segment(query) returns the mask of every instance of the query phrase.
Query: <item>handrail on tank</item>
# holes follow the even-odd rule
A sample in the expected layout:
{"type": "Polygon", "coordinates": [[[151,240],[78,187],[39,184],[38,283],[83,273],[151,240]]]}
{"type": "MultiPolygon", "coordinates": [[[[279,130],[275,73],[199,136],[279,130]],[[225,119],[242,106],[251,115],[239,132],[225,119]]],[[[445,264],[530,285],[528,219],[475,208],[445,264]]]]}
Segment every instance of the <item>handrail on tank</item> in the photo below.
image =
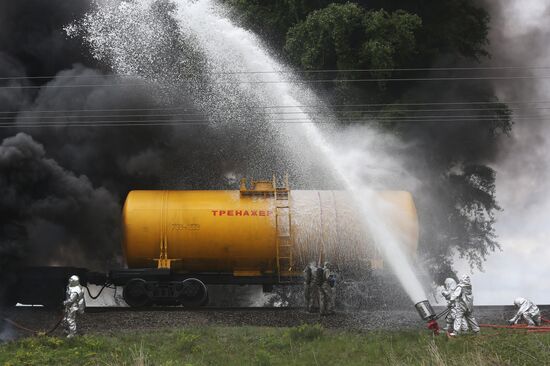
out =
{"type": "Polygon", "coordinates": [[[276,177],[274,174],[272,180],[257,180],[251,179],[250,184],[250,188],[248,188],[247,183],[247,179],[243,177],[240,181],[240,194],[246,196],[252,196],[256,195],[265,196],[288,195],[290,190],[288,180],[288,174],[285,174],[283,186],[278,186],[276,177]]]}

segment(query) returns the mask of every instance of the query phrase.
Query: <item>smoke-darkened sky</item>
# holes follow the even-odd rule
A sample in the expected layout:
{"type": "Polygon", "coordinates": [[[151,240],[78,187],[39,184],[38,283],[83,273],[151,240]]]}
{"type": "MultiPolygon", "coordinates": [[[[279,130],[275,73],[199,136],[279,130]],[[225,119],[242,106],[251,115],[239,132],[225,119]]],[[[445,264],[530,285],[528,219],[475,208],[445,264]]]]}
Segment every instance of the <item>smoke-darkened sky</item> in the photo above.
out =
{"type": "MultiPolygon", "coordinates": [[[[204,66],[204,58],[200,51],[188,47],[187,39],[173,29],[178,26],[170,17],[170,2],[159,1],[148,23],[105,23],[107,28],[94,30],[112,36],[108,40],[133,49],[101,58],[79,31],[68,37],[64,29],[71,24],[78,29],[79,21],[94,7],[89,0],[59,1],[3,1],[0,6],[0,85],[10,87],[0,89],[0,112],[3,123],[18,123],[19,129],[0,128],[0,186],[6,193],[0,199],[2,210],[0,249],[13,248],[13,241],[23,242],[32,263],[45,258],[50,263],[106,268],[119,260],[119,211],[127,190],[143,188],[212,188],[233,187],[241,175],[268,176],[274,171],[281,172],[309,155],[288,157],[274,139],[266,138],[272,131],[254,109],[253,97],[243,92],[235,98],[229,87],[214,94],[210,88],[192,90],[185,86],[189,62],[204,66]],[[134,110],[135,121],[154,118],[159,108],[194,113],[196,118],[216,122],[206,126],[96,127],[73,126],[101,117],[106,121],[128,120],[128,110],[134,110]],[[131,71],[143,74],[148,83],[136,83],[136,79],[113,76],[113,71],[129,71],[109,64],[109,57],[122,56],[138,59],[131,71]],[[120,32],[124,29],[134,31],[141,26],[152,26],[146,32],[151,38],[140,38],[120,32]],[[55,128],[22,128],[23,124],[38,120],[57,124],[55,128]],[[254,130],[238,122],[244,118],[255,119],[254,130]],[[20,76],[48,76],[43,79],[19,79],[20,76]],[[98,247],[103,248],[101,257],[93,254],[98,247]],[[112,110],[107,113],[89,112],[102,109],[112,110]],[[72,114],[52,111],[77,111],[72,114]]],[[[454,159],[468,163],[491,163],[497,171],[498,198],[504,209],[498,228],[504,250],[493,258],[512,258],[512,253],[524,253],[525,263],[548,236],[537,230],[548,216],[540,215],[548,205],[543,188],[548,177],[548,166],[544,158],[549,146],[544,138],[548,131],[544,124],[528,125],[517,122],[511,138],[502,138],[502,144],[488,144],[492,130],[464,124],[408,129],[403,136],[386,138],[384,144],[402,144],[397,148],[383,146],[377,153],[398,152],[399,159],[378,159],[375,153],[362,161],[378,165],[382,175],[391,169],[402,177],[414,173],[411,179],[395,179],[391,188],[418,188],[422,198],[429,202],[431,187],[422,187],[423,178],[430,174],[441,174],[441,170],[432,171],[434,161],[445,164],[454,159]],[[405,162],[407,166],[395,166],[396,162],[405,162]]],[[[547,10],[542,1],[508,0],[492,10],[491,65],[546,65],[548,32],[542,27],[547,10]]],[[[542,80],[508,88],[488,83],[476,88],[456,83],[444,88],[416,86],[408,92],[420,100],[438,100],[467,101],[483,99],[495,90],[503,100],[548,99],[548,90],[542,80]]],[[[295,182],[303,188],[323,188],[331,185],[315,163],[304,162],[305,179],[295,182]]],[[[355,129],[342,136],[356,142],[355,129]]],[[[110,20],[111,13],[104,11],[97,16],[110,20]]],[[[492,272],[495,261],[488,262],[487,271],[492,272]]],[[[372,176],[378,174],[375,169],[367,167],[372,176]]],[[[193,79],[207,78],[199,72],[193,79]]]]}
{"type": "MultiPolygon", "coordinates": [[[[0,107],[2,124],[16,123],[18,128],[0,128],[0,140],[5,139],[0,148],[1,166],[0,186],[5,193],[0,198],[2,220],[0,230],[0,247],[13,248],[13,241],[20,243],[27,263],[76,265],[106,269],[119,260],[120,247],[119,216],[123,200],[130,189],[237,187],[237,179],[245,173],[259,177],[286,165],[284,158],[265,155],[274,151],[267,142],[257,138],[262,125],[254,132],[237,124],[187,125],[177,129],[171,126],[119,127],[85,127],[86,123],[127,121],[196,119],[208,121],[179,82],[182,56],[190,56],[179,48],[180,36],[170,19],[168,2],[161,2],[153,13],[156,27],[153,40],[159,49],[152,53],[147,45],[142,45],[144,54],[135,55],[148,69],[139,68],[146,77],[163,76],[158,84],[113,76],[109,65],[93,57],[88,43],[78,36],[69,37],[64,29],[71,24],[77,23],[93,6],[89,0],[53,1],[28,0],[21,2],[1,2],[0,7],[0,78],[0,107]],[[35,122],[55,124],[45,128],[24,128],[35,122]],[[274,164],[267,170],[257,162],[270,159],[274,164]],[[177,113],[193,117],[159,116],[155,115],[177,113]]],[[[220,108],[220,115],[226,119],[231,117],[220,108]]]]}
{"type": "MultiPolygon", "coordinates": [[[[484,273],[476,273],[473,277],[477,302],[484,304],[511,304],[514,298],[520,296],[529,298],[538,303],[550,303],[550,285],[544,280],[550,276],[549,258],[550,254],[550,197],[548,193],[550,174],[550,123],[543,117],[549,113],[543,109],[548,103],[524,105],[516,114],[539,116],[539,119],[516,120],[511,138],[502,140],[494,167],[497,172],[496,186],[498,199],[503,210],[497,217],[497,232],[503,251],[491,255],[486,263],[484,273]]],[[[511,65],[515,66],[547,68],[550,64],[550,26],[547,19],[550,14],[550,4],[544,0],[508,0],[492,2],[491,61],[492,66],[511,65]]],[[[550,82],[544,78],[506,84],[498,84],[496,88],[499,98],[511,101],[550,102],[550,82]]],[[[548,70],[531,70],[534,75],[548,75],[548,70]]]]}

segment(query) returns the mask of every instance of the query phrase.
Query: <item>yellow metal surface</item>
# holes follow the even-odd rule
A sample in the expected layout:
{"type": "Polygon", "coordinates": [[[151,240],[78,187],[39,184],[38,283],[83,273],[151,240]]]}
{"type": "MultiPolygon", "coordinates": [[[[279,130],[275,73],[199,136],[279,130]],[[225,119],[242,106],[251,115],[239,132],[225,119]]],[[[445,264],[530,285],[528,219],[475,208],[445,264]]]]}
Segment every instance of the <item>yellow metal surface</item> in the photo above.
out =
{"type": "Polygon", "coordinates": [[[175,261],[171,266],[190,271],[214,271],[259,270],[266,273],[274,270],[275,246],[275,233],[273,221],[273,200],[255,197],[240,196],[239,191],[133,191],[128,194],[123,211],[124,247],[127,263],[130,268],[157,266],[151,262],[160,257],[160,243],[165,236],[167,244],[167,258],[175,261]]]}
{"type": "MultiPolygon", "coordinates": [[[[239,190],[214,191],[133,191],[128,194],[123,211],[124,251],[129,268],[152,267],[170,267],[179,271],[231,272],[239,276],[254,276],[270,274],[277,274],[278,262],[277,254],[283,235],[276,223],[277,206],[281,206],[281,201],[276,199],[276,195],[242,195],[239,190]]],[[[288,202],[289,212],[284,215],[292,218],[288,241],[292,272],[297,275],[306,263],[317,260],[321,257],[338,265],[363,265],[368,262],[371,266],[380,267],[383,263],[364,224],[364,219],[354,200],[345,191],[308,191],[292,190],[284,202],[288,202]]],[[[399,238],[404,249],[411,256],[415,255],[418,242],[418,223],[414,203],[409,192],[387,191],[377,195],[392,208],[389,215],[390,227],[399,238]]],[[[262,188],[268,190],[267,183],[262,183],[262,188]]],[[[285,275],[293,274],[281,268],[285,275]]]]}

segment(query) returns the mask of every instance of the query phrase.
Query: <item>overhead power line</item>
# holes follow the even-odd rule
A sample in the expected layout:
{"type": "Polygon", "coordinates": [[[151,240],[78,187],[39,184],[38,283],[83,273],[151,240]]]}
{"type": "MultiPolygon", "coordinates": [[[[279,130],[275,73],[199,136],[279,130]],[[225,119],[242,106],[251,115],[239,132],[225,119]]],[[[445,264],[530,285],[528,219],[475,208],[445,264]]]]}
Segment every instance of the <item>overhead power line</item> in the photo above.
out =
{"type": "MultiPolygon", "coordinates": [[[[345,108],[368,107],[425,106],[448,106],[471,105],[479,106],[480,105],[523,105],[546,104],[550,104],[550,100],[544,101],[522,100],[524,101],[511,100],[513,101],[479,101],[457,102],[422,102],[400,103],[377,103],[355,104],[314,104],[292,105],[278,105],[258,106],[252,107],[249,109],[266,109],[311,108],[345,108]]],[[[184,107],[159,107],[157,108],[117,108],[95,109],[67,109],[37,110],[0,111],[0,114],[14,114],[49,113],[54,113],[107,112],[157,111],[181,110],[187,111],[192,109],[184,107]]],[[[446,109],[438,108],[433,111],[448,110],[446,109]]],[[[504,108],[495,108],[498,110],[503,110],[504,108]]],[[[545,108],[537,107],[536,109],[547,109],[545,108]]],[[[467,109],[459,108],[456,110],[465,110],[467,109]]],[[[244,110],[249,108],[242,108],[244,110]]]]}
{"type": "MultiPolygon", "coordinates": [[[[344,122],[364,123],[379,122],[411,123],[414,122],[437,122],[441,123],[448,122],[479,122],[498,121],[498,118],[407,118],[397,119],[363,118],[323,119],[323,120],[311,118],[298,118],[290,119],[265,120],[265,124],[274,123],[296,123],[300,122],[326,124],[336,124],[344,122]]],[[[220,122],[215,122],[205,119],[184,119],[180,120],[174,119],[162,119],[160,120],[104,120],[82,121],[43,121],[9,122],[0,122],[0,124],[13,126],[38,125],[79,125],[99,123],[107,124],[128,123],[144,124],[155,123],[189,123],[201,122],[209,124],[215,124],[220,122]]],[[[516,118],[513,120],[530,121],[541,120],[549,118],[550,116],[542,116],[538,117],[532,117],[516,118]]]]}
{"type": "MultiPolygon", "coordinates": [[[[269,117],[286,116],[292,117],[294,115],[309,115],[315,118],[319,116],[325,116],[330,117],[334,115],[337,118],[346,118],[345,113],[355,114],[357,115],[352,118],[358,118],[362,116],[357,114],[362,113],[366,117],[377,119],[405,119],[409,118],[413,119],[434,118],[484,118],[497,119],[500,115],[490,114],[480,114],[458,115],[454,114],[442,115],[385,115],[370,111],[357,110],[359,111],[314,112],[260,112],[259,114],[269,117]]],[[[76,118],[77,119],[90,119],[113,118],[123,119],[124,118],[165,118],[168,120],[172,117],[200,117],[204,114],[187,114],[138,114],[116,115],[58,115],[36,116],[18,116],[16,120],[41,120],[64,119],[76,118]]],[[[11,120],[13,117],[0,116],[0,120],[11,120]]],[[[523,115],[518,115],[514,117],[526,117],[523,115]]],[[[542,115],[533,115],[533,117],[538,117],[542,115]]]]}
{"type": "Polygon", "coordinates": [[[319,104],[311,105],[270,106],[258,107],[267,109],[272,108],[288,108],[311,107],[321,106],[330,107],[358,107],[362,106],[379,107],[406,106],[425,106],[448,105],[497,105],[520,104],[541,104],[550,103],[550,100],[546,101],[539,101],[525,100],[523,101],[472,101],[450,102],[421,102],[399,103],[374,103],[360,104],[330,105],[319,104]]]}
{"type": "MultiPolygon", "coordinates": [[[[405,112],[409,113],[414,112],[476,112],[506,111],[505,108],[479,109],[449,109],[415,110],[411,109],[391,110],[387,111],[358,109],[350,110],[331,110],[327,111],[323,110],[279,111],[266,111],[256,112],[256,114],[269,116],[274,115],[295,115],[299,114],[318,115],[322,115],[361,114],[385,117],[392,117],[388,112],[398,113],[405,112]]],[[[168,113],[164,114],[150,113],[128,114],[93,114],[71,113],[47,114],[48,115],[34,114],[28,114],[24,113],[21,115],[0,115],[0,120],[6,120],[15,118],[20,119],[44,119],[67,118],[105,118],[150,117],[169,117],[204,116],[204,113],[168,113]]],[[[449,114],[448,116],[461,117],[454,114],[449,114]]],[[[550,107],[537,109],[544,110],[550,109],[550,107]]],[[[470,114],[468,116],[478,116],[480,115],[470,114]]],[[[424,117],[434,117],[434,115],[428,115],[424,117]]],[[[399,114],[394,117],[400,117],[399,114]]]]}
{"type": "MultiPolygon", "coordinates": [[[[245,80],[223,81],[208,81],[209,84],[229,85],[252,84],[280,84],[284,83],[305,84],[325,83],[346,82],[350,83],[373,82],[399,82],[422,81],[470,81],[493,80],[518,80],[541,79],[549,79],[550,75],[531,76],[525,75],[520,76],[504,76],[460,77],[441,77],[409,78],[379,78],[357,79],[339,79],[287,80],[245,80]]],[[[147,82],[141,83],[100,84],[53,85],[25,85],[17,86],[13,85],[5,86],[0,86],[0,89],[20,89],[77,88],[106,87],[127,87],[146,86],[147,82]]],[[[201,84],[201,81],[181,81],[180,84],[201,84]]]]}
{"type": "MultiPolygon", "coordinates": [[[[220,124],[202,119],[195,120],[153,120],[145,121],[141,120],[113,121],[82,121],[70,123],[63,123],[55,121],[49,122],[6,123],[0,123],[0,128],[26,128],[49,127],[105,127],[148,126],[210,125],[220,124]]],[[[484,120],[474,119],[444,119],[440,120],[430,119],[384,120],[345,119],[338,122],[363,124],[371,122],[390,123],[435,123],[439,124],[452,123],[477,122],[488,122],[496,120],[494,119],[488,119],[484,120]]],[[[339,121],[333,120],[327,120],[321,121],[309,119],[286,119],[282,120],[265,121],[266,123],[285,124],[334,124],[339,121]]],[[[535,121],[546,120],[545,118],[530,118],[523,121],[535,121]]]]}
{"type": "MultiPolygon", "coordinates": [[[[304,109],[318,108],[331,109],[329,108],[364,107],[383,107],[406,106],[418,106],[467,105],[517,105],[550,104],[550,101],[482,101],[460,102],[435,102],[413,103],[383,103],[361,104],[338,104],[292,105],[270,106],[258,106],[249,109],[271,109],[306,108],[304,109]]],[[[110,112],[159,111],[187,111],[191,109],[183,107],[160,107],[158,108],[118,108],[96,109],[65,109],[43,110],[0,111],[0,114],[9,114],[13,115],[24,114],[59,113],[87,113],[110,112]]],[[[388,111],[398,112],[403,111],[449,111],[492,110],[506,110],[506,107],[499,108],[478,108],[474,109],[464,108],[458,108],[450,109],[446,108],[424,109],[392,109],[388,111]]],[[[540,109],[538,110],[550,109],[546,107],[532,107],[529,109],[540,109]]],[[[521,107],[507,107],[509,109],[518,109],[521,107]]],[[[249,108],[241,108],[246,111],[249,108]]],[[[339,110],[343,112],[347,110],[339,110]]]]}
{"type": "MultiPolygon", "coordinates": [[[[457,112],[480,111],[502,111],[519,109],[518,107],[512,108],[500,107],[502,108],[449,108],[427,109],[396,109],[384,110],[362,109],[354,109],[350,110],[346,109],[324,111],[320,109],[311,109],[296,111],[290,111],[256,112],[262,114],[287,114],[310,113],[323,113],[327,114],[334,113],[376,113],[399,112],[457,112]]],[[[97,114],[95,112],[115,112],[120,110],[114,109],[109,110],[98,110],[92,111],[88,110],[35,111],[28,111],[0,112],[0,118],[3,119],[13,118],[14,115],[22,114],[25,116],[17,118],[42,118],[65,117],[69,117],[73,116],[78,117],[109,116],[111,115],[97,114]],[[43,113],[50,113],[53,112],[60,113],[56,116],[49,115],[45,116],[41,115],[43,113]],[[7,117],[1,115],[1,114],[12,114],[7,117]],[[94,112],[93,114],[84,115],[91,112],[94,112]]],[[[130,109],[124,110],[124,112],[153,111],[158,111],[163,112],[177,109],[130,109]]],[[[112,116],[148,116],[157,114],[143,114],[135,115],[122,113],[124,114],[117,114],[112,116]]],[[[529,109],[538,110],[545,110],[550,109],[550,107],[536,107],[529,109]]],[[[205,115],[200,113],[193,114],[183,114],[186,115],[205,115]]],[[[165,115],[173,116],[178,114],[173,113],[165,115]]]]}
{"type": "MultiPolygon", "coordinates": [[[[208,72],[209,75],[227,75],[250,74],[305,74],[328,73],[335,73],[340,72],[345,73],[384,72],[443,71],[482,71],[505,70],[550,70],[550,66],[482,66],[478,67],[441,67],[407,68],[370,68],[364,69],[327,69],[305,70],[294,70],[290,69],[284,70],[267,70],[245,71],[216,71],[208,72]]],[[[23,76],[23,75],[8,77],[0,77],[0,80],[20,80],[53,79],[94,78],[115,77],[132,78],[130,77],[140,78],[140,75],[126,74],[102,74],[100,75],[58,75],[36,76],[23,76]]],[[[192,73],[184,73],[181,75],[195,75],[192,73]]]]}

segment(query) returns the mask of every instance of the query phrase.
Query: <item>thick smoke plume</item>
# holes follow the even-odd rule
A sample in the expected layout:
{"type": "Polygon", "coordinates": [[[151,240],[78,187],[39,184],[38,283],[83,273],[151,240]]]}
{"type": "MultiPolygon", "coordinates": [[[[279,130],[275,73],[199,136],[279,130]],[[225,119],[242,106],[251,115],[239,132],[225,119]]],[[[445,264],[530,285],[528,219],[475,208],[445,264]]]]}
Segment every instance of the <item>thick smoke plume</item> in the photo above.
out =
{"type": "Polygon", "coordinates": [[[507,84],[495,83],[494,87],[499,97],[506,100],[523,102],[515,105],[514,113],[517,117],[511,139],[502,139],[494,166],[497,173],[497,192],[503,211],[498,215],[497,230],[502,246],[503,254],[488,259],[485,273],[480,273],[472,278],[479,291],[478,302],[486,304],[496,304],[509,303],[517,296],[527,297],[538,303],[548,303],[550,290],[547,282],[540,279],[548,277],[548,241],[550,234],[548,227],[550,207],[548,184],[550,177],[550,166],[548,157],[550,153],[550,125],[548,121],[548,102],[550,98],[550,86],[547,78],[537,78],[537,76],[547,76],[550,63],[550,52],[548,46],[550,38],[550,27],[547,20],[550,13],[550,4],[543,0],[524,1],[508,0],[496,2],[487,2],[493,16],[493,29],[490,36],[492,57],[491,66],[513,65],[522,68],[521,73],[535,78],[507,84]],[[495,289],[495,283],[501,283],[501,287],[495,289]]]}
{"type": "Polygon", "coordinates": [[[143,53],[134,55],[138,70],[113,70],[137,77],[120,77],[110,74],[107,64],[90,54],[91,47],[77,35],[66,36],[69,26],[85,22],[85,14],[95,6],[87,1],[75,1],[68,5],[57,2],[28,1],[23,4],[3,3],[0,17],[19,22],[0,22],[0,87],[0,96],[2,153],[1,180],[5,192],[0,199],[2,218],[0,232],[0,248],[2,264],[30,264],[82,265],[91,268],[106,269],[119,259],[120,245],[119,220],[121,206],[128,191],[132,189],[193,188],[235,188],[241,176],[269,177],[273,171],[283,171],[287,163],[274,143],[257,138],[266,127],[259,114],[256,129],[252,130],[236,122],[255,112],[229,97],[223,100],[208,98],[222,93],[211,94],[207,82],[202,89],[189,90],[202,75],[180,61],[184,56],[200,65],[200,56],[193,53],[183,41],[170,15],[172,8],[168,1],[156,1],[150,19],[140,24],[155,26],[152,39],[139,40],[142,44],[132,46],[143,53]],[[105,124],[129,121],[133,122],[158,120],[162,122],[197,120],[203,123],[180,126],[98,127],[85,125],[101,122],[105,124]],[[34,123],[51,123],[49,127],[29,128],[34,123]],[[218,112],[206,116],[200,112],[207,108],[218,112]],[[202,95],[191,101],[187,96],[202,95]]]}
{"type": "MultiPolygon", "coordinates": [[[[18,228],[22,237],[15,238],[16,244],[24,253],[21,259],[38,264],[43,262],[45,258],[69,259],[72,264],[88,265],[105,267],[114,261],[112,247],[117,248],[113,240],[119,238],[119,217],[120,207],[114,196],[104,188],[95,188],[86,176],[78,176],[64,169],[54,160],[47,157],[43,146],[24,133],[5,139],[0,146],[0,189],[3,193],[1,200],[2,209],[1,220],[7,230],[11,224],[13,230],[18,228]]],[[[15,245],[14,241],[4,241],[2,247],[15,245]]]]}
{"type": "MultiPolygon", "coordinates": [[[[29,0],[22,4],[7,2],[0,6],[0,16],[17,22],[0,21],[0,69],[0,85],[14,87],[0,90],[0,111],[13,112],[3,115],[2,123],[15,123],[17,128],[2,128],[0,135],[4,140],[2,147],[12,158],[1,168],[2,177],[13,177],[4,183],[13,193],[0,200],[3,216],[1,233],[3,258],[16,255],[24,260],[36,258],[34,252],[47,262],[66,265],[84,263],[89,268],[91,263],[104,268],[117,257],[119,245],[118,218],[124,197],[130,189],[195,188],[234,188],[240,176],[269,177],[272,172],[290,171],[300,163],[301,174],[294,187],[314,189],[335,186],[306,148],[303,156],[290,156],[276,139],[260,138],[276,133],[258,105],[269,105],[271,100],[257,100],[257,83],[233,92],[236,75],[213,81],[212,72],[247,71],[245,66],[228,65],[227,69],[213,70],[199,50],[177,28],[186,26],[174,20],[175,5],[168,1],[151,1],[151,11],[139,11],[131,2],[100,8],[87,0],[70,2],[29,0]],[[172,112],[186,115],[162,117],[163,121],[200,120],[209,124],[179,126],[101,127],[83,126],[91,121],[126,121],[133,113],[132,122],[153,120],[171,108],[172,112]],[[26,128],[31,122],[56,123],[55,127],[26,128]],[[18,79],[19,76],[52,76],[45,79],[18,79]],[[130,22],[121,22],[121,16],[131,11],[130,22]],[[26,243],[20,254],[14,242],[20,241],[26,243]],[[141,38],[133,35],[140,32],[150,36],[141,38]],[[106,109],[119,109],[111,112],[93,112],[106,109]]],[[[402,140],[411,142],[396,151],[406,167],[405,171],[395,168],[392,174],[374,172],[376,157],[362,162],[371,162],[368,179],[388,188],[413,190],[425,204],[420,219],[433,232],[437,231],[437,220],[445,210],[427,199],[433,196],[433,185],[421,182],[436,182],[439,174],[451,174],[469,165],[483,164],[495,158],[498,149],[487,143],[498,130],[506,129],[505,119],[497,115],[493,122],[481,126],[469,123],[435,124],[403,126],[398,132],[402,140]],[[407,175],[415,176],[409,179],[398,179],[407,175]]],[[[419,85],[408,92],[420,101],[452,100],[456,102],[487,99],[493,92],[492,85],[457,84],[450,86],[419,85]]],[[[340,136],[343,145],[357,136],[352,129],[340,136]]],[[[441,258],[449,253],[441,248],[441,258]]]]}

